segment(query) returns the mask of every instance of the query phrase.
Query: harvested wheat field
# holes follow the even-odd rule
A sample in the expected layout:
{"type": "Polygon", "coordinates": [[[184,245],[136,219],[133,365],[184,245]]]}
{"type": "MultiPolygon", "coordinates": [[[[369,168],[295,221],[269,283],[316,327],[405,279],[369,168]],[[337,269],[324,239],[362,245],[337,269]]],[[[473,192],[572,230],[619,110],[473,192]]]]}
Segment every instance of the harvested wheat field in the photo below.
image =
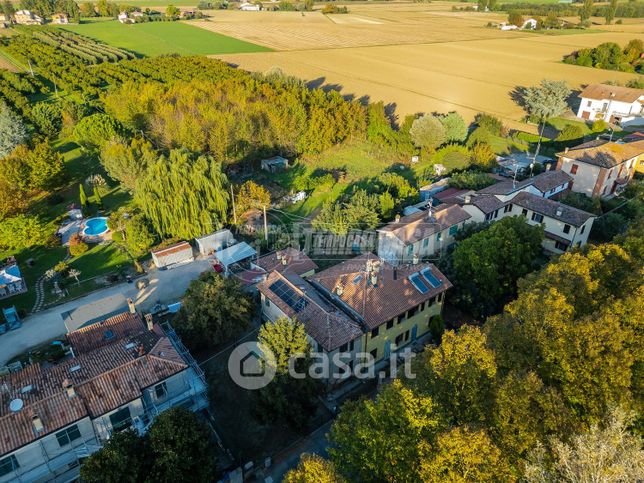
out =
{"type": "Polygon", "coordinates": [[[215,56],[250,71],[267,71],[278,66],[286,73],[305,79],[313,85],[339,89],[344,94],[394,105],[398,116],[419,112],[446,112],[455,110],[470,119],[478,112],[489,112],[501,117],[512,126],[526,128],[520,121],[525,114],[511,98],[517,88],[537,84],[542,78],[565,79],[573,89],[578,89],[587,84],[610,80],[627,81],[636,75],[562,64],[563,56],[579,48],[593,47],[603,42],[613,41],[622,45],[644,33],[644,22],[613,26],[601,32],[599,27],[592,33],[576,33],[565,35],[549,35],[527,32],[506,32],[485,27],[486,22],[503,20],[503,15],[471,12],[451,12],[451,4],[351,5],[351,14],[327,16],[318,13],[262,12],[228,12],[200,25],[212,30],[272,48],[280,52],[215,56]]]}

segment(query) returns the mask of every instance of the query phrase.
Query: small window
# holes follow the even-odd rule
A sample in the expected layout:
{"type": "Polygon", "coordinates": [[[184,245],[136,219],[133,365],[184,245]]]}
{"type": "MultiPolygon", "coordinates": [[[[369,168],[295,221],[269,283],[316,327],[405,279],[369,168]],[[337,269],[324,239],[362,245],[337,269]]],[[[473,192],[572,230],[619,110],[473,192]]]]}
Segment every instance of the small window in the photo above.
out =
{"type": "Polygon", "coordinates": [[[353,351],[354,349],[354,340],[351,340],[349,344],[349,351],[353,351]]]}
{"type": "Polygon", "coordinates": [[[388,321],[386,325],[387,330],[388,330],[392,328],[394,324],[394,320],[392,319],[388,321]]]}
{"type": "Polygon", "coordinates": [[[408,329],[404,334],[404,339],[405,341],[409,341],[410,333],[410,332],[408,329]]]}
{"type": "Polygon", "coordinates": [[[493,213],[488,213],[487,215],[486,213],[485,219],[486,221],[490,221],[492,219],[493,213]]]}
{"type": "Polygon", "coordinates": [[[20,466],[15,456],[11,455],[6,458],[0,459],[0,477],[4,476],[19,468],[20,466]]]}
{"type": "Polygon", "coordinates": [[[543,215],[537,213],[533,213],[531,218],[532,220],[538,223],[542,223],[543,221],[543,215]]]}
{"type": "Polygon", "coordinates": [[[570,232],[571,226],[569,224],[565,224],[563,230],[564,233],[567,234],[570,232]]]}
{"type": "Polygon", "coordinates": [[[498,209],[494,211],[494,216],[493,216],[495,220],[498,216],[499,211],[498,209]]]}
{"type": "Polygon", "coordinates": [[[524,208],[523,210],[522,208],[522,216],[526,217],[527,219],[528,214],[528,210],[524,208]]]}
{"type": "Polygon", "coordinates": [[[429,238],[425,238],[423,241],[423,247],[426,248],[428,246],[429,242],[429,238]]]}
{"type": "Polygon", "coordinates": [[[267,298],[265,298],[265,305],[266,307],[270,307],[270,300],[267,298]]]}
{"type": "Polygon", "coordinates": [[[377,348],[371,351],[370,354],[373,358],[375,360],[377,360],[378,355],[378,351],[377,348]]]}
{"type": "Polygon", "coordinates": [[[425,310],[425,302],[423,302],[420,304],[419,311],[421,311],[421,312],[425,310]]]}
{"type": "Polygon", "coordinates": [[[437,232],[436,239],[438,241],[440,241],[442,237],[442,233],[440,231],[438,234],[437,232]]]}
{"type": "Polygon", "coordinates": [[[163,383],[158,384],[154,387],[156,398],[159,399],[164,398],[167,394],[167,386],[165,382],[161,382],[163,383]]]}
{"type": "Polygon", "coordinates": [[[63,447],[69,444],[73,441],[80,438],[81,436],[80,432],[77,425],[74,425],[70,427],[56,433],[56,437],[58,441],[60,447],[63,447]]]}
{"type": "Polygon", "coordinates": [[[398,317],[397,325],[403,323],[406,319],[406,312],[402,314],[398,317]]]}
{"type": "Polygon", "coordinates": [[[395,342],[396,346],[400,346],[400,345],[403,341],[404,334],[400,334],[395,338],[395,342]]]}
{"type": "Polygon", "coordinates": [[[504,213],[512,212],[513,206],[512,204],[509,204],[504,207],[504,213]]]}
{"type": "Polygon", "coordinates": [[[348,343],[345,343],[339,347],[339,352],[346,352],[348,348],[348,343]]]}
{"type": "Polygon", "coordinates": [[[416,306],[408,311],[408,318],[410,318],[414,316],[417,312],[418,308],[416,306]]]}
{"type": "Polygon", "coordinates": [[[568,246],[565,244],[559,241],[558,240],[555,244],[555,248],[561,251],[566,251],[568,246]]]}
{"type": "Polygon", "coordinates": [[[449,230],[449,234],[450,236],[454,236],[458,231],[458,225],[452,225],[449,230]]]}
{"type": "Polygon", "coordinates": [[[585,225],[584,225],[581,227],[580,234],[583,234],[585,231],[585,225]]]}
{"type": "Polygon", "coordinates": [[[574,175],[577,173],[578,169],[578,165],[574,164],[572,164],[570,171],[571,174],[574,175]]]}
{"type": "Polygon", "coordinates": [[[592,101],[588,100],[590,101],[587,101],[587,107],[591,107],[592,105],[592,101]]]}
{"type": "Polygon", "coordinates": [[[128,405],[110,415],[109,418],[114,431],[120,431],[126,429],[131,426],[131,418],[130,409],[128,405]]]}
{"type": "Polygon", "coordinates": [[[409,245],[407,249],[407,253],[408,255],[412,255],[413,253],[413,245],[409,245]]]}
{"type": "Polygon", "coordinates": [[[372,329],[371,333],[371,337],[374,338],[378,336],[379,334],[379,327],[375,327],[377,328],[372,329]]]}

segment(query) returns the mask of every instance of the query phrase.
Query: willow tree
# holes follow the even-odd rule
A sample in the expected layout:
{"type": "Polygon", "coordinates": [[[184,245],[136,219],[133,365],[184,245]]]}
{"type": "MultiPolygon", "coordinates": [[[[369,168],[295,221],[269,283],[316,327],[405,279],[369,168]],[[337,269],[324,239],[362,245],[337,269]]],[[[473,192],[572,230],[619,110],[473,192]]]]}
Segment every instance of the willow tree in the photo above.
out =
{"type": "Polygon", "coordinates": [[[208,156],[196,156],[187,151],[177,149],[170,152],[168,157],[162,156],[149,166],[144,177],[139,180],[135,194],[135,199],[151,222],[153,227],[161,236],[185,238],[192,238],[219,229],[226,220],[229,197],[227,187],[228,181],[222,170],[221,165],[208,156]]]}

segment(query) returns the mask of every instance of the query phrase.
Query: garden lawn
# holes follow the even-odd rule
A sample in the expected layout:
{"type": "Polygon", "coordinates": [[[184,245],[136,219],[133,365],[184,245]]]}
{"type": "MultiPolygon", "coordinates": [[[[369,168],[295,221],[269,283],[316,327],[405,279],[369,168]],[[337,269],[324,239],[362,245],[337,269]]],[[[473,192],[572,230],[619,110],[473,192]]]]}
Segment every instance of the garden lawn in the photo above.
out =
{"type": "Polygon", "coordinates": [[[136,24],[122,24],[115,20],[85,20],[80,25],[67,25],[62,28],[117,47],[123,48],[144,56],[153,56],[174,53],[184,55],[202,55],[269,51],[271,49],[195,27],[184,22],[151,22],[136,24]]]}

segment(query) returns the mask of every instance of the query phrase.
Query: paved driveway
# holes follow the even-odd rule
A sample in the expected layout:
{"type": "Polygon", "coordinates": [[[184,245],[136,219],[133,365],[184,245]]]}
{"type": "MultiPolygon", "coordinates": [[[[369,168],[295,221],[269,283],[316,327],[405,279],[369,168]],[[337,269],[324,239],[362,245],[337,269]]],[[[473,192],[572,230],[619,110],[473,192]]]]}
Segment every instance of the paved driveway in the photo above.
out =
{"type": "Polygon", "coordinates": [[[83,297],[28,316],[23,319],[23,326],[19,329],[0,335],[0,365],[4,365],[7,361],[31,348],[49,340],[64,335],[66,331],[61,314],[81,306],[113,295],[122,294],[127,298],[132,298],[140,309],[149,309],[159,301],[169,303],[177,301],[182,297],[190,282],[197,277],[204,271],[210,269],[209,260],[199,259],[191,263],[169,270],[155,270],[146,277],[150,280],[149,286],[139,292],[134,284],[124,283],[100,290],[83,297]]]}

